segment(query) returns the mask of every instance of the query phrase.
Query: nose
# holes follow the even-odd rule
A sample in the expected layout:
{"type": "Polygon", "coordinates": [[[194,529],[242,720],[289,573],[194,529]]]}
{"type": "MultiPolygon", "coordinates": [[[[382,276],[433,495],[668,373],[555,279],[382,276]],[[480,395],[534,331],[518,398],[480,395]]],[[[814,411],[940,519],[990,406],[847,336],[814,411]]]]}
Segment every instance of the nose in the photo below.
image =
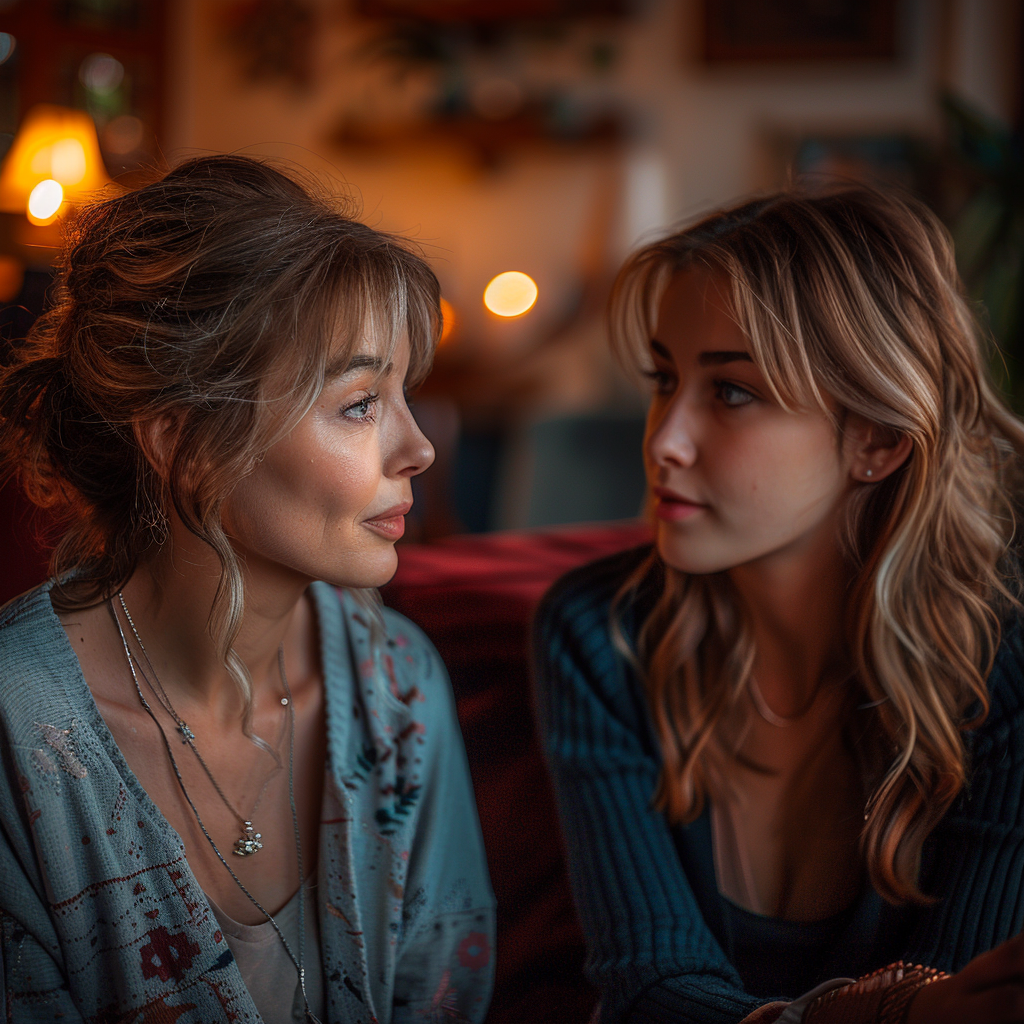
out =
{"type": "Polygon", "coordinates": [[[677,394],[668,402],[654,402],[649,410],[644,442],[645,455],[648,466],[661,469],[686,468],[693,465],[697,457],[697,446],[693,420],[681,393],[677,394]]]}
{"type": "Polygon", "coordinates": [[[403,403],[404,407],[399,433],[399,437],[392,456],[395,475],[410,477],[418,475],[430,467],[436,457],[434,447],[421,430],[408,406],[403,403]]]}

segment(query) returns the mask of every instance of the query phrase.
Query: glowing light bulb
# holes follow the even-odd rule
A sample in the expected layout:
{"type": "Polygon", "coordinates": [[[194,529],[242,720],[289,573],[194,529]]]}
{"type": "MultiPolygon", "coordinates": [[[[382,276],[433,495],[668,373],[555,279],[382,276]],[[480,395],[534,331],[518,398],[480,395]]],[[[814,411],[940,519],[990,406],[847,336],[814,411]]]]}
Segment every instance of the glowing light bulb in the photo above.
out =
{"type": "Polygon", "coordinates": [[[32,190],[28,198],[27,209],[28,219],[33,223],[39,225],[47,224],[55,217],[63,202],[63,189],[59,182],[51,178],[39,182],[32,190]]]}
{"type": "Polygon", "coordinates": [[[453,306],[445,299],[441,297],[440,304],[442,319],[442,331],[439,344],[443,345],[448,341],[456,325],[456,316],[453,306]]]}
{"type": "Polygon", "coordinates": [[[53,145],[51,153],[51,176],[63,185],[77,185],[87,174],[87,160],[84,148],[78,139],[61,139],[53,145]]]}
{"type": "Polygon", "coordinates": [[[509,271],[498,275],[490,281],[484,292],[484,303],[487,309],[500,317],[515,317],[528,312],[536,302],[538,295],[537,284],[527,275],[517,271],[509,271]]]}

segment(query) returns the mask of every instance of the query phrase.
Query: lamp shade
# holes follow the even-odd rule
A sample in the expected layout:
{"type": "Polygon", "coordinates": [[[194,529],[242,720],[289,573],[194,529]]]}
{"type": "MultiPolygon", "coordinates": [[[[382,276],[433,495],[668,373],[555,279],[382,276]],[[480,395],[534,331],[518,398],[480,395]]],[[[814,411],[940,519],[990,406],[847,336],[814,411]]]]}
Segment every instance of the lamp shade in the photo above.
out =
{"type": "Polygon", "coordinates": [[[26,115],[0,170],[0,211],[26,213],[34,190],[43,182],[54,181],[60,186],[64,201],[72,201],[102,188],[110,182],[100,153],[95,126],[90,116],[84,112],[53,105],[40,104],[32,108],[26,115]]]}

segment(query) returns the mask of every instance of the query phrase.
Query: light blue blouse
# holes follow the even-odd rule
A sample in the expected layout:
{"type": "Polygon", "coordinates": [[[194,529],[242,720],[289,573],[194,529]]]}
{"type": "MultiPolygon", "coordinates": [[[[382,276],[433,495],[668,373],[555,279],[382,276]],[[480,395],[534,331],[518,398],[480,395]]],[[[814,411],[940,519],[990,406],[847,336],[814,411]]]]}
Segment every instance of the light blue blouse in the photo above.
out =
{"type": "MultiPolygon", "coordinates": [[[[213,912],[185,859],[183,844],[129,768],[96,706],[44,585],[0,608],[0,998],[11,1022],[172,1020],[186,1024],[260,1021],[213,912]]],[[[433,646],[413,624],[385,608],[383,637],[371,636],[370,614],[350,596],[318,582],[311,587],[318,615],[326,695],[328,752],[320,833],[318,902],[328,1022],[355,1024],[483,1020],[493,977],[494,906],[462,741],[446,672],[433,646]]]]}

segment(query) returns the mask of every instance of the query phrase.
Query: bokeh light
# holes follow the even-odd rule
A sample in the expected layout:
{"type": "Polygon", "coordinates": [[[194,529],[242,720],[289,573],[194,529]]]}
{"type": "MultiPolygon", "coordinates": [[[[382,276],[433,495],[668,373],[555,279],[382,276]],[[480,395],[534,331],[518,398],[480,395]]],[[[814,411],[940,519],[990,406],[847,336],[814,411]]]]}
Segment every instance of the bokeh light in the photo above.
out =
{"type": "Polygon", "coordinates": [[[534,281],[524,273],[516,271],[508,271],[498,275],[491,280],[484,291],[484,303],[487,309],[501,317],[516,317],[529,311],[537,301],[538,289],[534,281]]]}
{"type": "MultiPolygon", "coordinates": [[[[87,171],[87,159],[83,144],[76,138],[65,138],[54,143],[49,154],[49,171],[53,178],[64,185],[77,185],[85,178],[87,171]]],[[[33,164],[33,170],[45,171],[47,153],[39,153],[33,164]]]]}
{"type": "Polygon", "coordinates": [[[52,221],[60,209],[63,202],[63,189],[59,182],[51,178],[39,182],[30,193],[27,205],[27,212],[28,218],[33,224],[44,225],[52,221]]]}
{"type": "Polygon", "coordinates": [[[9,33],[4,32],[0,32],[0,64],[5,63],[14,53],[16,46],[16,40],[14,36],[9,33]]]}
{"type": "Polygon", "coordinates": [[[442,316],[442,331],[439,344],[443,345],[449,340],[455,328],[457,319],[453,306],[447,300],[442,297],[440,300],[440,305],[442,316]]]}
{"type": "Polygon", "coordinates": [[[122,115],[115,118],[103,128],[102,135],[104,148],[111,153],[122,156],[129,154],[141,147],[145,137],[145,126],[139,118],[131,115],[122,115]]]}
{"type": "Polygon", "coordinates": [[[79,70],[79,78],[82,84],[89,90],[100,95],[108,95],[116,91],[124,80],[125,74],[124,66],[114,57],[105,53],[94,53],[86,58],[82,63],[79,70]]]}
{"type": "Polygon", "coordinates": [[[0,302],[9,303],[17,296],[22,286],[24,275],[24,268],[20,262],[12,256],[0,255],[0,302]]]}

